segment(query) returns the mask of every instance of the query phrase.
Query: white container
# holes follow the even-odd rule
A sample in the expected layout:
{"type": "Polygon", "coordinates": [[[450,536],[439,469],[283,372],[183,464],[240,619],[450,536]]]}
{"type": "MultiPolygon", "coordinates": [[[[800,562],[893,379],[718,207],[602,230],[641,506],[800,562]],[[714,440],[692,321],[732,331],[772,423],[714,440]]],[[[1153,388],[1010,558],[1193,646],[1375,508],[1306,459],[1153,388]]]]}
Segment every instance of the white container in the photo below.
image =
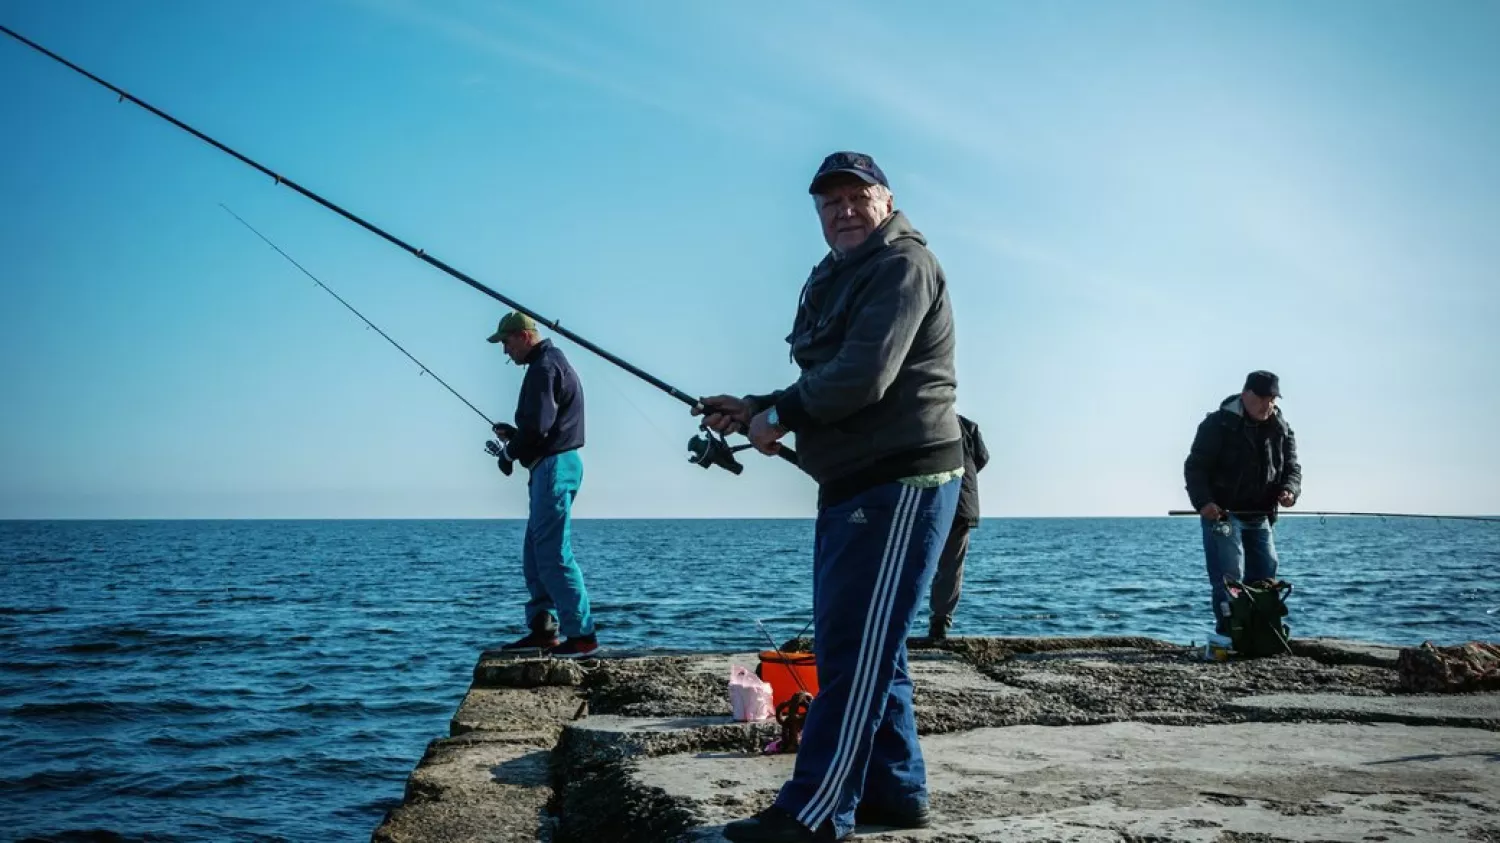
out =
{"type": "Polygon", "coordinates": [[[1201,656],[1204,661],[1227,661],[1232,651],[1232,641],[1229,637],[1215,633],[1209,634],[1203,648],[1201,656]]]}

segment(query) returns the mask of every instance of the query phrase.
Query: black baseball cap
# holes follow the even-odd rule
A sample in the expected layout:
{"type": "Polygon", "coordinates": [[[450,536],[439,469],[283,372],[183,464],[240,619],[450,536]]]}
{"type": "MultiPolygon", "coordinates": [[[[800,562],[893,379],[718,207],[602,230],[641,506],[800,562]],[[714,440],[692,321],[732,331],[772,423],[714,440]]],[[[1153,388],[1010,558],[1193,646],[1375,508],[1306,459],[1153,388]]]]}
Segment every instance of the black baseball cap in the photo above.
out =
{"type": "Polygon", "coordinates": [[[1258,370],[1248,373],[1244,388],[1263,398],[1280,397],[1279,382],[1278,376],[1268,371],[1258,370]]]}
{"type": "Polygon", "coordinates": [[[840,173],[854,175],[869,184],[877,184],[889,189],[889,184],[885,175],[870,155],[849,151],[838,151],[827,156],[818,169],[809,187],[809,193],[816,194],[821,182],[829,176],[840,173]]]}

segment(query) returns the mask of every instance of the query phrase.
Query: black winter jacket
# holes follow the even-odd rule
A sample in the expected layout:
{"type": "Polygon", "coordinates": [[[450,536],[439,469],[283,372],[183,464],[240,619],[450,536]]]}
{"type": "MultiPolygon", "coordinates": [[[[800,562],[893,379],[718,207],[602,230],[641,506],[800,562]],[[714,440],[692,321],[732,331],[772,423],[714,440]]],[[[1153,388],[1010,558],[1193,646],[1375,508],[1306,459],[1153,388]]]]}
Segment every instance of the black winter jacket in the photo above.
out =
{"type": "Polygon", "coordinates": [[[989,461],[989,455],[977,424],[960,414],[958,420],[963,437],[964,470],[955,522],[967,523],[970,527],[977,527],[980,521],[977,475],[989,461]]]}
{"type": "Polygon", "coordinates": [[[1300,496],[1302,475],[1298,460],[1294,433],[1278,407],[1267,421],[1257,424],[1246,417],[1240,395],[1234,395],[1225,400],[1217,411],[1208,414],[1199,426],[1184,466],[1186,487],[1193,509],[1200,510],[1210,502],[1234,513],[1268,513],[1274,522],[1280,492],[1289,491],[1295,498],[1300,496]]]}

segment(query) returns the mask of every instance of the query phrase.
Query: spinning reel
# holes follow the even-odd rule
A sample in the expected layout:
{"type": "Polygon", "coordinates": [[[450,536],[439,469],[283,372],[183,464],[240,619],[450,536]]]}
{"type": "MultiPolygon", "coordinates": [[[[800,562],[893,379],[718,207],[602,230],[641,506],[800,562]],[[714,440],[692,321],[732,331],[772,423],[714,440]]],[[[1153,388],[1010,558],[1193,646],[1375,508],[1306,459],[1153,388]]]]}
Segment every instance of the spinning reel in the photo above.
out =
{"type": "Polygon", "coordinates": [[[707,469],[711,466],[717,466],[725,469],[736,475],[742,474],[743,467],[734,456],[736,452],[753,447],[750,443],[735,446],[729,444],[723,435],[711,430],[704,425],[702,434],[692,437],[688,444],[688,461],[707,469]]]}

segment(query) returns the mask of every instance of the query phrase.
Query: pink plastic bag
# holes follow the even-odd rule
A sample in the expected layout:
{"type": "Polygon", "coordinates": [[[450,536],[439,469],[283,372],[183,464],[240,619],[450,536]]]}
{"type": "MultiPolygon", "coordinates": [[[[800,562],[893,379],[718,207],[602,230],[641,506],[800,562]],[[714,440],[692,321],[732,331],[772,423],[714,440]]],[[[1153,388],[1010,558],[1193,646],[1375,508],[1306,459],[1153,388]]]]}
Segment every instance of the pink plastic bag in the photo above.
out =
{"type": "Polygon", "coordinates": [[[755,721],[771,719],[774,715],[771,686],[757,677],[751,669],[735,664],[732,668],[729,684],[729,694],[734,719],[738,721],[755,721]]]}

